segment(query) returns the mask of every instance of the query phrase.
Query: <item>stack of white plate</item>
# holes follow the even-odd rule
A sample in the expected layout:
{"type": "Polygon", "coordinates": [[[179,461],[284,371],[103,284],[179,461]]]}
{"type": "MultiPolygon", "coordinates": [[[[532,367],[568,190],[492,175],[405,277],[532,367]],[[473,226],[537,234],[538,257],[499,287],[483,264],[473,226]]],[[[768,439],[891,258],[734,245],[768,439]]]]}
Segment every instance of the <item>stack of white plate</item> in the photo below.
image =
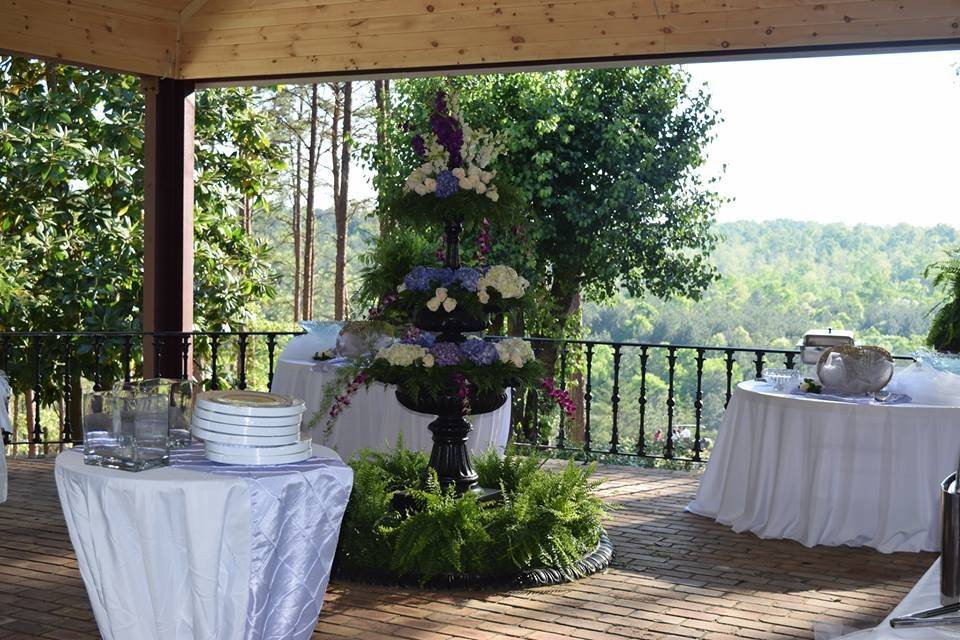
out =
{"type": "Polygon", "coordinates": [[[274,465],[298,462],[308,459],[312,454],[312,439],[301,435],[301,424],[304,402],[287,396],[258,392],[231,390],[206,392],[199,395],[192,417],[191,428],[194,436],[204,441],[206,458],[220,463],[250,465],[274,465]]]}

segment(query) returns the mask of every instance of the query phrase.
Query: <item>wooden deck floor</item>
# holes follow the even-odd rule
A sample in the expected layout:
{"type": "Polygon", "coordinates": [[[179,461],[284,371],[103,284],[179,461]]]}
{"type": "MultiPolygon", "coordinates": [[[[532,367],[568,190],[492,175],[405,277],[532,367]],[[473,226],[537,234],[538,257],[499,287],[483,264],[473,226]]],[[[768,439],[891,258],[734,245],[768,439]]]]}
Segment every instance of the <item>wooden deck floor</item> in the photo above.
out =
{"type": "MultiPolygon", "coordinates": [[[[881,554],[867,549],[833,548],[808,549],[794,542],[761,540],[749,534],[736,534],[720,525],[682,511],[696,490],[698,476],[689,473],[614,467],[602,467],[603,493],[620,507],[608,527],[616,552],[613,568],[602,574],[562,587],[510,592],[429,592],[335,583],[330,587],[314,638],[406,638],[416,640],[515,638],[542,640],[620,638],[755,638],[760,639],[813,638],[815,631],[835,633],[839,626],[862,629],[879,621],[904,595],[936,557],[932,554],[881,554]]],[[[10,460],[10,501],[0,506],[0,638],[55,638],[63,640],[98,638],[57,499],[52,460],[10,460]]]]}

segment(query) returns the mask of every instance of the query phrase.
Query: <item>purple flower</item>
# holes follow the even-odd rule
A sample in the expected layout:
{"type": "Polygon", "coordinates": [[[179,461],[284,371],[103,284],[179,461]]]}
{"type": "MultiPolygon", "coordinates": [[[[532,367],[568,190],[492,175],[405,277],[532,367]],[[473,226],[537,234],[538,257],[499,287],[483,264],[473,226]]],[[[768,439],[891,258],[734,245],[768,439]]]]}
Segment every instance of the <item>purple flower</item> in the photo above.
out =
{"type": "Polygon", "coordinates": [[[401,343],[418,345],[428,349],[435,345],[436,339],[433,334],[411,326],[404,334],[401,340],[401,343]]]}
{"type": "Polygon", "coordinates": [[[438,92],[436,97],[435,110],[430,119],[431,128],[440,144],[445,148],[449,155],[448,167],[452,169],[462,165],[461,149],[463,142],[463,132],[458,121],[447,113],[446,95],[442,92],[438,92]]]}
{"type": "Polygon", "coordinates": [[[436,342],[430,350],[435,359],[436,366],[450,366],[458,364],[461,360],[461,354],[459,346],[455,343],[451,342],[436,342]]]}
{"type": "Polygon", "coordinates": [[[468,339],[459,346],[463,357],[477,365],[490,365],[498,359],[498,354],[494,344],[480,339],[468,339]]]}
{"type": "Polygon", "coordinates": [[[422,135],[418,134],[412,137],[411,142],[415,153],[418,157],[422,157],[426,155],[426,149],[424,140],[422,135]]]}
{"type": "Polygon", "coordinates": [[[415,266],[404,279],[404,284],[407,290],[417,292],[427,291],[431,289],[431,273],[432,269],[424,266],[415,266]]]}
{"type": "Polygon", "coordinates": [[[459,189],[459,181],[448,169],[437,174],[436,179],[436,189],[435,194],[439,199],[447,198],[455,194],[459,189]]]}
{"type": "Polygon", "coordinates": [[[469,291],[476,291],[479,278],[480,278],[481,274],[477,269],[466,267],[461,267],[454,272],[453,281],[459,283],[461,287],[469,291]]]}

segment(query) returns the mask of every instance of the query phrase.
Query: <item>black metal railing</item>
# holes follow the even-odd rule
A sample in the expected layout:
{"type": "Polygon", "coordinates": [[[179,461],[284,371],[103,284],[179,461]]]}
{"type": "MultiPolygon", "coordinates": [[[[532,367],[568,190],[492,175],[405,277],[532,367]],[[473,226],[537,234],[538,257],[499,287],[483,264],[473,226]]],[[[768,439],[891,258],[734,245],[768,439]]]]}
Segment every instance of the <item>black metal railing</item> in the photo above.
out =
{"type": "MultiPolygon", "coordinates": [[[[796,367],[798,351],[764,348],[529,338],[541,359],[553,363],[555,386],[570,393],[577,407],[576,416],[566,417],[541,389],[514,394],[511,421],[516,444],[569,455],[671,460],[696,463],[706,461],[725,409],[738,382],[759,377],[766,366],[796,367]]],[[[208,388],[270,389],[281,349],[297,332],[271,331],[236,331],[232,332],[103,332],[12,332],[0,333],[0,369],[9,373],[18,399],[29,401],[14,408],[19,428],[3,438],[14,454],[42,455],[80,440],[80,389],[102,390],[144,375],[144,357],[168,376],[193,376],[208,388]]]]}
{"type": "MultiPolygon", "coordinates": [[[[561,341],[529,337],[539,355],[548,349],[556,352],[556,387],[573,392],[578,409],[575,417],[569,418],[542,395],[535,400],[531,393],[514,399],[514,436],[517,444],[544,450],[595,457],[660,459],[694,463],[705,462],[720,425],[723,413],[739,382],[760,377],[766,367],[796,368],[799,364],[799,351],[786,349],[577,340],[561,341]]],[[[900,360],[912,360],[907,356],[894,356],[900,360]]]]}
{"type": "MultiPolygon", "coordinates": [[[[231,388],[270,389],[279,351],[288,339],[303,332],[261,331],[236,331],[228,332],[0,332],[0,370],[8,373],[17,399],[26,396],[29,407],[21,406],[30,421],[14,420],[15,433],[3,433],[4,443],[12,446],[15,454],[25,448],[31,454],[39,455],[79,440],[80,390],[84,387],[99,391],[144,375],[144,359],[152,360],[154,371],[162,371],[168,378],[194,376],[210,389],[231,388]]],[[[7,408],[16,416],[19,406],[7,408]]]]}

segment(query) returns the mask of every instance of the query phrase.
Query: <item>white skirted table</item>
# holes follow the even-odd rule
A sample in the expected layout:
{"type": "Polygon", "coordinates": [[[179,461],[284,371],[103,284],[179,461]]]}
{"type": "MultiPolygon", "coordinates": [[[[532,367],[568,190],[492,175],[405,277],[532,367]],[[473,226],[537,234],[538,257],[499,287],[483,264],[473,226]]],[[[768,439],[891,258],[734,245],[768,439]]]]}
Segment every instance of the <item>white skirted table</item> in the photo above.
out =
{"type": "Polygon", "coordinates": [[[763,538],[788,538],[808,546],[823,545],[869,546],[882,552],[939,550],[939,482],[956,468],[960,454],[960,408],[903,403],[851,402],[776,392],[764,382],[741,382],[730,402],[695,499],[686,509],[717,520],[738,532],[749,531],[763,538]]]}
{"type": "Polygon", "coordinates": [[[65,451],[57,457],[55,469],[57,487],[73,547],[101,635],[107,640],[187,640],[197,638],[224,640],[281,638],[307,640],[316,626],[352,484],[352,470],[332,451],[315,445],[313,458],[301,463],[270,467],[220,465],[204,459],[201,446],[195,445],[189,449],[171,452],[171,466],[135,473],[85,465],[80,450],[65,451]]]}
{"type": "MultiPolygon", "coordinates": [[[[432,445],[432,434],[426,427],[436,416],[412,412],[401,405],[395,398],[395,386],[373,383],[367,388],[363,387],[351,398],[350,404],[338,417],[332,427],[327,428],[327,414],[320,414],[325,387],[336,379],[336,364],[320,363],[308,358],[292,358],[281,355],[278,361],[271,388],[273,393],[290,395],[305,400],[304,422],[308,423],[317,415],[317,425],[312,432],[313,442],[333,448],[346,460],[362,449],[387,450],[394,448],[400,436],[406,449],[430,452],[432,445]]],[[[468,446],[472,455],[494,448],[502,452],[506,445],[510,434],[510,395],[508,390],[507,402],[494,412],[469,417],[474,430],[470,433],[468,446]]]]}

